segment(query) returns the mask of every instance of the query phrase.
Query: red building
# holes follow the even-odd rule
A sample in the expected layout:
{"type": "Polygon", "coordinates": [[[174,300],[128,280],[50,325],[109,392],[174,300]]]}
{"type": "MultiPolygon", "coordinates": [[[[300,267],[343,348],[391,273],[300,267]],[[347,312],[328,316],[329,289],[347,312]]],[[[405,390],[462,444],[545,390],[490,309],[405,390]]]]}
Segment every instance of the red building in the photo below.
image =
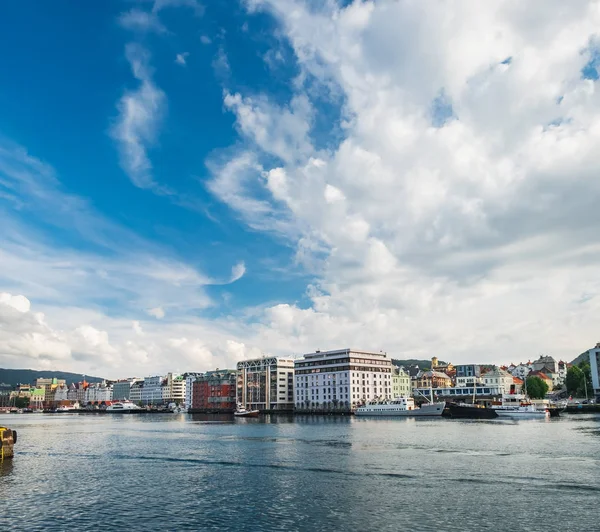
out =
{"type": "Polygon", "coordinates": [[[230,412],[234,411],[236,407],[236,370],[219,370],[210,372],[198,377],[193,384],[192,393],[192,410],[202,410],[230,412]]]}

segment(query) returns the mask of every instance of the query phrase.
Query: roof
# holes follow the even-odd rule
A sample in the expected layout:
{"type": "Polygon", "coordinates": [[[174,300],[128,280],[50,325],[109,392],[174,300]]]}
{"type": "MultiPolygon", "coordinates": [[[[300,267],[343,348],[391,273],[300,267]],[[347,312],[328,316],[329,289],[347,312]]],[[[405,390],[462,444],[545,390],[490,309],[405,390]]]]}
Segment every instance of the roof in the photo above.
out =
{"type": "Polygon", "coordinates": [[[450,377],[446,374],[445,373],[433,370],[431,370],[423,373],[421,377],[432,378],[434,377],[439,378],[450,379],[450,377]]]}
{"type": "Polygon", "coordinates": [[[524,382],[523,380],[517,377],[514,377],[513,375],[513,382],[516,384],[523,384],[524,382]]]}

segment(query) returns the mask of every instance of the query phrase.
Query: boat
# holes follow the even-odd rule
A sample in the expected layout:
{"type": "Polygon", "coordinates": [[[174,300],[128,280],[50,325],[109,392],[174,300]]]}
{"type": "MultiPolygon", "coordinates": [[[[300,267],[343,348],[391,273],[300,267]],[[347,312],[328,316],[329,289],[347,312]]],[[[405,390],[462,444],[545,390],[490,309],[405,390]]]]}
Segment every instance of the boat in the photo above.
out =
{"type": "Polygon", "coordinates": [[[57,413],[74,412],[79,411],[80,409],[79,403],[76,403],[72,405],[65,405],[57,407],[56,410],[57,413]]]}
{"type": "Polygon", "coordinates": [[[548,408],[537,408],[524,394],[503,394],[501,404],[492,404],[492,409],[495,410],[499,417],[543,419],[549,417],[550,415],[548,408]]]}
{"type": "Polygon", "coordinates": [[[171,412],[176,413],[187,413],[188,411],[187,407],[183,404],[177,405],[179,404],[174,403],[170,403],[168,406],[171,412]]]}
{"type": "Polygon", "coordinates": [[[144,410],[137,405],[129,401],[121,401],[113,403],[106,408],[106,412],[113,413],[124,413],[139,412],[144,410]]]}
{"type": "Polygon", "coordinates": [[[485,407],[481,405],[477,405],[460,403],[448,403],[444,411],[443,416],[445,417],[457,419],[459,418],[464,419],[491,419],[499,417],[495,409],[485,407]]]}
{"type": "Polygon", "coordinates": [[[410,397],[399,397],[393,400],[378,402],[371,402],[357,408],[355,414],[359,416],[383,416],[406,417],[432,417],[441,416],[446,405],[446,402],[431,402],[423,404],[421,407],[415,406],[414,399],[410,397]]]}
{"type": "Polygon", "coordinates": [[[0,462],[6,459],[12,458],[14,454],[14,446],[17,442],[17,432],[6,427],[0,426],[0,462]]]}
{"type": "Polygon", "coordinates": [[[234,416],[241,417],[258,417],[259,413],[259,410],[249,410],[240,403],[238,403],[236,411],[234,412],[234,416]]]}

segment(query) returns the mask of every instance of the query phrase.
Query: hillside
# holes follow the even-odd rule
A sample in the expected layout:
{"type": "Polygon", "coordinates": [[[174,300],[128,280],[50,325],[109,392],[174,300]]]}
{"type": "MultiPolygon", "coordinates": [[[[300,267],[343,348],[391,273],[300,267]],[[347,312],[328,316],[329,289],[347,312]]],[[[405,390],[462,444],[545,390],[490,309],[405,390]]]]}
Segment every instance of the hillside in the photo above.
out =
{"type": "Polygon", "coordinates": [[[419,366],[420,369],[431,369],[431,360],[406,359],[405,360],[397,359],[392,359],[392,364],[398,366],[419,366]]]}
{"type": "MultiPolygon", "coordinates": [[[[14,386],[18,384],[33,384],[37,378],[50,378],[65,379],[68,384],[75,382],[79,382],[84,379],[84,375],[74,373],[58,371],[35,370],[29,369],[8,369],[0,368],[0,382],[14,386]]],[[[102,382],[102,378],[85,375],[86,382],[102,382]]]]}

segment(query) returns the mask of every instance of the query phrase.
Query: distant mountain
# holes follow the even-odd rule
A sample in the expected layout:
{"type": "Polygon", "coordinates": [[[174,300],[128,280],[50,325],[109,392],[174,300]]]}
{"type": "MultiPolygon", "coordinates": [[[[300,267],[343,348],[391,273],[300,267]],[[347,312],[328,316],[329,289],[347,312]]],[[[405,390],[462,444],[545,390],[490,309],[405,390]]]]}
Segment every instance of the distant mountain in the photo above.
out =
{"type": "MultiPolygon", "coordinates": [[[[0,382],[14,386],[18,384],[33,384],[37,378],[50,378],[65,379],[68,385],[74,382],[79,382],[83,380],[85,375],[80,374],[58,371],[35,370],[29,369],[8,369],[0,368],[0,382]]],[[[86,375],[85,379],[88,382],[100,382],[105,379],[86,375]]]]}
{"type": "Polygon", "coordinates": [[[405,359],[407,360],[396,359],[392,359],[392,364],[398,366],[419,366],[420,369],[431,369],[431,360],[405,359]]]}
{"type": "Polygon", "coordinates": [[[589,362],[589,356],[588,351],[585,351],[585,352],[581,354],[577,357],[570,363],[573,365],[579,365],[582,361],[589,362]]]}

